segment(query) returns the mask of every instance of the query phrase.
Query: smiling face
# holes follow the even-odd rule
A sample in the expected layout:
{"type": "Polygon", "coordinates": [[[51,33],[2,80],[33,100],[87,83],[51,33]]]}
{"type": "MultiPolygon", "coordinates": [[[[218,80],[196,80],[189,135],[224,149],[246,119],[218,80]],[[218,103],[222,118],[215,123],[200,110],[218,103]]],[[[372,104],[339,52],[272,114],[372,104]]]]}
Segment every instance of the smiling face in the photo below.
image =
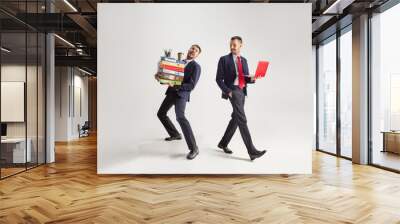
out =
{"type": "Polygon", "coordinates": [[[187,53],[187,59],[191,60],[197,58],[197,57],[200,53],[200,51],[199,47],[195,46],[197,45],[192,45],[189,49],[187,53]]]}
{"type": "Polygon", "coordinates": [[[236,55],[240,55],[240,50],[242,46],[242,42],[240,40],[236,39],[232,39],[230,42],[230,49],[232,54],[236,55]]]}

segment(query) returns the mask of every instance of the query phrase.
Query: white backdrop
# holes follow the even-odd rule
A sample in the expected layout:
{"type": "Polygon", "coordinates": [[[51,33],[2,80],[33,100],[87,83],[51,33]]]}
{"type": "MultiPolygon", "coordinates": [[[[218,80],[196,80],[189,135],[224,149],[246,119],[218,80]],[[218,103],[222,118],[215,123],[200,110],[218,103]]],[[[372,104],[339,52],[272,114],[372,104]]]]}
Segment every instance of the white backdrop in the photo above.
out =
{"type": "MultiPolygon", "coordinates": [[[[174,173],[221,174],[311,173],[312,160],[313,110],[313,81],[311,65],[311,4],[265,4],[261,3],[245,4],[113,4],[105,3],[98,6],[98,174],[169,174],[174,173]],[[190,161],[185,158],[188,151],[185,141],[164,142],[163,138],[168,136],[156,114],[163,99],[166,87],[159,84],[154,80],[157,64],[164,49],[172,48],[175,54],[179,51],[185,52],[194,43],[201,45],[202,51],[197,60],[202,69],[200,80],[191,95],[191,99],[186,108],[186,116],[190,122],[200,150],[198,157],[190,161]],[[218,58],[229,53],[229,39],[235,35],[242,36],[244,43],[241,54],[248,59],[250,72],[254,74],[258,60],[267,60],[271,63],[266,79],[258,80],[256,84],[249,86],[245,107],[249,127],[254,143],[258,150],[267,150],[267,154],[251,163],[238,129],[229,146],[235,152],[231,155],[225,154],[216,147],[229,121],[232,110],[229,101],[221,99],[221,92],[215,81],[218,58]]],[[[180,130],[172,108],[168,114],[176,126],[180,130]]]]}

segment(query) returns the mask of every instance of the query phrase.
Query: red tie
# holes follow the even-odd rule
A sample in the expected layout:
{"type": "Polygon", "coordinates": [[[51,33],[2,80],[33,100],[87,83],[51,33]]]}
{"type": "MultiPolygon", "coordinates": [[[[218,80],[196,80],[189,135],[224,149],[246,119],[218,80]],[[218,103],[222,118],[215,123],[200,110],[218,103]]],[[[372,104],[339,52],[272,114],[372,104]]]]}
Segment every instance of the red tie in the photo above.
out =
{"type": "Polygon", "coordinates": [[[240,56],[237,56],[237,63],[239,79],[239,88],[242,89],[245,87],[245,80],[243,72],[242,64],[241,63],[240,56]]]}

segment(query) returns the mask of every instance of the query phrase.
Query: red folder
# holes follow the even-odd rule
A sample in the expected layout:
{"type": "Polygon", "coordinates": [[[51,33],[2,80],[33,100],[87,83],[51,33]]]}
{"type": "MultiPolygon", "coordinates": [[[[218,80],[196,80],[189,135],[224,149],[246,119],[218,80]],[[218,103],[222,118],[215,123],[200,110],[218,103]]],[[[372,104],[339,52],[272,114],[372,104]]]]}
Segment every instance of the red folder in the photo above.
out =
{"type": "Polygon", "coordinates": [[[163,68],[171,70],[178,72],[184,72],[184,68],[177,67],[163,64],[161,64],[160,67],[163,68]]]}
{"type": "Polygon", "coordinates": [[[265,77],[269,64],[269,62],[267,61],[259,61],[258,64],[255,74],[255,79],[256,79],[260,78],[265,77]]]}

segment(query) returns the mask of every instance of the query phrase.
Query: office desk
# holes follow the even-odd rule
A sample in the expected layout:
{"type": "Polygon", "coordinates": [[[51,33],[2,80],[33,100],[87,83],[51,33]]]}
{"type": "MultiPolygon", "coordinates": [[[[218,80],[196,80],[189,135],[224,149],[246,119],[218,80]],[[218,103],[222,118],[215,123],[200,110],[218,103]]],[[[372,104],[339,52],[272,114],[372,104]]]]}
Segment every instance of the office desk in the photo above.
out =
{"type": "Polygon", "coordinates": [[[383,148],[382,152],[391,152],[393,153],[400,154],[400,132],[399,132],[385,131],[387,132],[382,132],[383,134],[383,148]]]}
{"type": "Polygon", "coordinates": [[[28,138],[26,142],[28,143],[25,152],[25,138],[7,138],[5,139],[1,139],[1,154],[2,160],[5,160],[5,163],[10,163],[17,164],[22,163],[31,162],[31,156],[32,158],[31,149],[31,145],[32,143],[30,138],[28,138]]]}

